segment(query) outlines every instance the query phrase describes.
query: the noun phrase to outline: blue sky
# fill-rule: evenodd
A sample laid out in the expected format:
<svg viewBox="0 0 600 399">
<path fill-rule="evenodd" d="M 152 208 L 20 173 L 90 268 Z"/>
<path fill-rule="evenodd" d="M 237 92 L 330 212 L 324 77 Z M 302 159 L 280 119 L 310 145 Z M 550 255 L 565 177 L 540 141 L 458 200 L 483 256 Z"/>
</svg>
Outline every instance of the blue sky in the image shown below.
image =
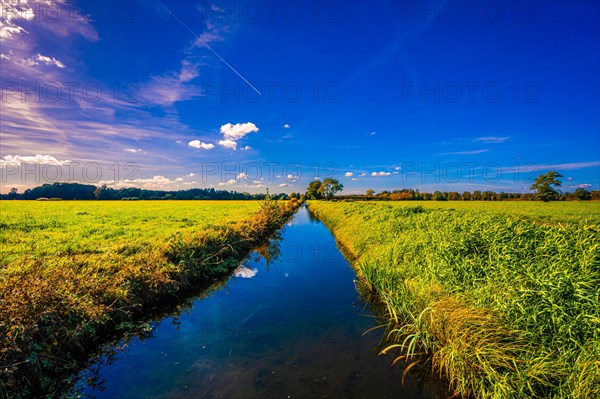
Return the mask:
<svg viewBox="0 0 600 399">
<path fill-rule="evenodd" d="M 1 0 L 2 144 L 2 192 L 58 180 L 165 189 L 208 187 L 262 193 L 267 187 L 276 192 L 302 191 L 313 178 L 335 177 L 344 184 L 346 193 L 413 187 L 426 191 L 489 190 L 525 193 L 536 175 L 552 169 L 562 173 L 565 192 L 580 187 L 600 190 L 600 7 L 597 1 L 537 1 L 515 2 L 406 1 L 372 2 L 350 1 L 297 2 L 107 1 L 46 2 Z"/>
</svg>

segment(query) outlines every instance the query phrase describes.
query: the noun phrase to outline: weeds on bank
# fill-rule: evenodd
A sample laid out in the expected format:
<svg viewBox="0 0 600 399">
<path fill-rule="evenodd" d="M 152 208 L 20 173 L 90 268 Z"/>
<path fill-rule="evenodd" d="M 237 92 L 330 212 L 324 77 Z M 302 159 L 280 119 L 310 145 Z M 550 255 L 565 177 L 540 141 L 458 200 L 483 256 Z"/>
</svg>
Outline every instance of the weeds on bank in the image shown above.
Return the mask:
<svg viewBox="0 0 600 399">
<path fill-rule="evenodd" d="M 409 368 L 427 364 L 447 381 L 456 395 L 486 398 L 509 398 L 534 397 L 579 398 L 600 397 L 600 226 L 595 222 L 597 216 L 551 225 L 532 222 L 532 209 L 528 209 L 526 219 L 514 211 L 510 215 L 483 209 L 486 205 L 474 204 L 481 209 L 454 210 L 380 204 L 312 202 L 309 206 L 333 231 L 339 241 L 357 257 L 355 264 L 364 290 L 383 304 L 383 311 L 389 323 L 384 353 L 393 353 L 395 361 L 408 361 Z"/>
</svg>

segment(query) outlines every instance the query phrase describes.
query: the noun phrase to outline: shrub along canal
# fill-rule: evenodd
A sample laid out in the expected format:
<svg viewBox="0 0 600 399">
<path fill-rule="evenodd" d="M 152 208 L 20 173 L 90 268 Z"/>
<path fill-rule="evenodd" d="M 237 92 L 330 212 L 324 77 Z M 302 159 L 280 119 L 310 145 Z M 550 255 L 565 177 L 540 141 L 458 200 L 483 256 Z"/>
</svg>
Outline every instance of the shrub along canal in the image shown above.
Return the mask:
<svg viewBox="0 0 600 399">
<path fill-rule="evenodd" d="M 420 379 L 411 373 L 402 385 L 403 366 L 390 367 L 391 356 L 377 356 L 381 329 L 363 334 L 378 324 L 371 311 L 359 297 L 354 286 L 354 271 L 337 248 L 333 237 L 322 223 L 311 218 L 306 208 L 302 207 L 271 246 L 271 256 L 261 257 L 255 253 L 240 266 L 231 278 L 211 293 L 195 299 L 182 314 L 167 317 L 154 324 L 152 332 L 144 337 L 132 337 L 122 349 L 106 348 L 106 353 L 80 374 L 75 392 L 99 398 L 168 397 L 215 397 L 237 398 L 292 397 L 420 398 L 443 397 L 443 391 L 426 378 Z"/>
</svg>

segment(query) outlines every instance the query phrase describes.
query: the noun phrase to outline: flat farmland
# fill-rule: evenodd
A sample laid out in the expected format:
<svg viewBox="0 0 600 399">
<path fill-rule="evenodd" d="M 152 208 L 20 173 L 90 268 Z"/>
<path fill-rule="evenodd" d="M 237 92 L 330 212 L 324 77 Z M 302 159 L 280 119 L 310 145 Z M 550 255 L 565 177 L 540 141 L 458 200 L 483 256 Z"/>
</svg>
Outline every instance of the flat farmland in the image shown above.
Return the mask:
<svg viewBox="0 0 600 399">
<path fill-rule="evenodd" d="M 130 331 L 136 331 L 146 318 L 158 309 L 178 302 L 188 291 L 201 292 L 203 285 L 217 280 L 232 271 L 244 257 L 278 230 L 298 206 L 294 203 L 287 204 L 270 200 L 261 201 L 1 201 L 0 240 L 3 247 L 0 261 L 0 365 L 0 395 L 39 395 L 59 389 L 92 350 L 109 337 L 126 335 Z"/>
</svg>

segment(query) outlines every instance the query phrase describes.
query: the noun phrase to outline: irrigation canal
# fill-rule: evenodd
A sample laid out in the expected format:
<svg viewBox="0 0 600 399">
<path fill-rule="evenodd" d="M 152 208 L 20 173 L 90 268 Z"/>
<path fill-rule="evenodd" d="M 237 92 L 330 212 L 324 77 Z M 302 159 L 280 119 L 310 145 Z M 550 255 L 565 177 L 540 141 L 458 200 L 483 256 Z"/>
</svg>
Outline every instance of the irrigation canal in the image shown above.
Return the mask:
<svg viewBox="0 0 600 399">
<path fill-rule="evenodd" d="M 322 223 L 312 218 L 303 206 L 282 231 L 279 239 L 273 240 L 268 257 L 253 253 L 227 281 L 206 295 L 196 297 L 182 313 L 169 316 L 154 324 L 152 331 L 143 337 L 132 337 L 123 348 L 110 347 L 80 374 L 75 392 L 88 397 L 105 398 L 271 398 L 435 398 L 444 396 L 434 383 L 411 372 L 402 385 L 403 365 L 390 366 L 392 356 L 377 356 L 382 329 L 363 334 L 378 324 L 371 311 L 356 292 L 354 271 L 337 248 L 333 236 Z"/>
</svg>

